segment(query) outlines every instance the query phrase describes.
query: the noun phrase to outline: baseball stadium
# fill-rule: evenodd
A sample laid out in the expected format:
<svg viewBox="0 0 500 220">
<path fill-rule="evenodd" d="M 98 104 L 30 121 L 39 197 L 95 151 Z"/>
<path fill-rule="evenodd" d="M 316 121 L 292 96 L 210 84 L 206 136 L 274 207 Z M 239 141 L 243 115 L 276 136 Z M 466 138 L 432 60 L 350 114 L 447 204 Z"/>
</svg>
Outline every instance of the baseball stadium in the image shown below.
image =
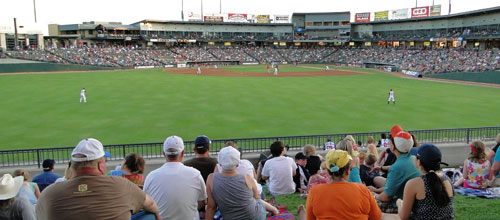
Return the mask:
<svg viewBox="0 0 500 220">
<path fill-rule="evenodd" d="M 497 150 L 500 144 L 500 6 L 451 14 L 442 12 L 441 4 L 372 12 L 295 12 L 290 15 L 231 13 L 189 13 L 180 20 L 143 19 L 132 23 L 92 21 L 69 24 L 48 24 L 46 33 L 40 30 L 24 30 L 14 21 L 14 28 L 0 28 L 0 167 L 2 175 L 0 185 L 0 219 L 62 219 L 85 213 L 85 219 L 479 219 L 498 219 L 500 211 L 500 154 Z M 120 206 L 107 200 L 111 193 L 102 193 L 102 201 L 110 204 L 101 210 L 91 203 L 99 189 L 116 193 Z M 45 183 L 55 176 L 65 179 L 55 183 Z M 100 188 L 107 184 L 116 188 Z"/>
</svg>

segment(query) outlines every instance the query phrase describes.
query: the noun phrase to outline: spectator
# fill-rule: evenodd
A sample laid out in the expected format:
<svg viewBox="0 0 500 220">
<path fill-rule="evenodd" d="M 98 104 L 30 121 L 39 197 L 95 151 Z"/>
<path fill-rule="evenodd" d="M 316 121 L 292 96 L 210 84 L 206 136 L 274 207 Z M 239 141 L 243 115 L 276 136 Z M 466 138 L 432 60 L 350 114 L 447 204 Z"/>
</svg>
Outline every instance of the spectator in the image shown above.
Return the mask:
<svg viewBox="0 0 500 220">
<path fill-rule="evenodd" d="M 146 179 L 142 175 L 144 172 L 145 165 L 145 161 L 143 157 L 135 153 L 129 153 L 125 158 L 120 167 L 120 170 L 116 170 L 112 171 L 107 175 L 110 176 L 121 176 L 127 179 L 142 189 L 144 185 L 144 179 Z"/>
<path fill-rule="evenodd" d="M 295 185 L 293 181 L 293 176 L 295 176 L 297 167 L 294 161 L 290 157 L 285 157 L 286 151 L 284 144 L 280 141 L 276 141 L 270 145 L 270 150 L 273 158 L 267 160 L 263 167 L 262 174 L 262 178 L 265 180 L 269 180 L 268 184 L 270 194 L 274 195 L 291 194 L 295 192 Z"/>
<path fill-rule="evenodd" d="M 390 168 L 395 162 L 397 158 L 395 154 L 392 152 L 390 148 L 385 148 L 380 155 L 377 161 L 375 166 L 372 171 L 373 172 L 377 171 L 376 172 L 380 171 L 383 173 L 382 176 L 387 179 L 387 175 Z M 382 162 L 383 160 L 383 164 Z"/>
<path fill-rule="evenodd" d="M 36 220 L 34 211 L 33 207 L 27 199 L 23 197 L 16 197 L 23 185 L 24 177 L 20 176 L 14 178 L 9 174 L 4 174 L 0 179 L 0 219 L 17 220 Z"/>
<path fill-rule="evenodd" d="M 69 160 L 68 165 L 65 170 L 65 173 L 63 177 L 59 178 L 54 182 L 58 183 L 56 182 L 61 182 L 71 179 L 74 175 L 74 173 L 72 169 L 71 168 L 71 160 L 70 162 Z"/>
<path fill-rule="evenodd" d="M 198 136 L 195 140 L 195 145 L 193 150 L 196 155 L 196 157 L 186 161 L 184 161 L 184 165 L 195 168 L 195 169 L 199 170 L 205 182 L 209 174 L 214 172 L 214 170 L 217 164 L 217 159 L 210 157 L 209 153 L 211 141 L 209 140 L 207 136 Z"/>
<path fill-rule="evenodd" d="M 333 151 L 336 147 L 335 143 L 331 141 L 331 138 L 328 138 L 326 143 L 324 145 L 324 150 L 332 150 L 333 148 Z"/>
<path fill-rule="evenodd" d="M 367 144 L 366 148 L 368 149 L 368 153 L 374 155 L 377 160 L 379 156 L 378 151 L 375 144 L 374 145 L 374 140 L 373 136 L 369 136 L 367 140 Z"/>
<path fill-rule="evenodd" d="M 312 188 L 308 196 L 306 204 L 306 213 L 302 214 L 298 219 L 302 219 L 307 215 L 307 220 L 324 219 L 370 219 L 377 220 L 381 218 L 381 212 L 375 200 L 369 190 L 364 185 L 348 182 L 350 174 L 352 159 L 348 152 L 341 150 L 330 150 L 326 156 L 326 164 L 328 172 L 331 176 L 332 180 L 332 184 L 326 184 L 318 185 Z"/>
<path fill-rule="evenodd" d="M 170 136 L 165 141 L 163 147 L 163 153 L 166 159 L 166 163 L 161 167 L 149 173 L 145 180 L 144 191 L 154 199 L 158 205 L 160 212 L 161 219 L 183 220 L 190 219 L 199 219 L 198 210 L 206 205 L 207 196 L 205 183 L 199 171 L 194 168 L 185 166 L 182 162 L 184 155 L 184 143 L 181 137 L 175 136 Z"/>
<path fill-rule="evenodd" d="M 487 158 L 485 151 L 486 147 L 484 143 L 480 141 L 475 141 L 469 146 L 470 152 L 467 159 L 464 162 L 463 173 L 463 177 L 453 185 L 458 186 L 463 184 L 465 188 L 482 189 L 487 188 L 489 184 L 490 174 L 490 162 Z"/>
<path fill-rule="evenodd" d="M 53 183 L 59 178 L 61 177 L 61 176 L 53 172 L 54 170 L 55 161 L 51 159 L 47 159 L 45 160 L 44 160 L 42 165 L 43 169 L 43 173 L 40 174 L 35 176 L 32 180 L 33 182 L 37 183 L 41 193 L 43 190 L 48 186 Z"/>
<path fill-rule="evenodd" d="M 314 145 L 308 144 L 306 146 L 305 144 L 303 151 L 304 153 L 307 157 L 307 162 L 305 167 L 309 172 L 311 174 L 316 174 L 320 168 L 321 161 L 321 157 L 316 154 L 316 148 Z"/>
<path fill-rule="evenodd" d="M 296 173 L 293 177 L 294 182 L 296 187 L 296 192 L 305 192 L 307 189 L 308 182 L 310 177 L 310 173 L 308 171 L 305 167 L 307 163 L 307 159 L 306 155 L 302 152 L 298 152 L 295 156 L 295 161 L 297 168 L 295 173 Z"/>
<path fill-rule="evenodd" d="M 102 144 L 98 140 L 91 138 L 81 140 L 71 153 L 72 168 L 75 172 L 75 176 L 67 181 L 56 183 L 48 187 L 41 195 L 36 207 L 37 220 L 68 219 L 76 220 L 83 219 L 130 219 L 132 214 L 136 213 L 143 209 L 152 213 L 159 219 L 158 208 L 152 198 L 144 193 L 141 189 L 131 182 L 121 177 L 115 176 L 103 176 L 106 172 L 106 162 L 104 157 L 105 153 Z"/>
<path fill-rule="evenodd" d="M 40 192 L 37 184 L 33 182 L 28 182 L 29 178 L 29 174 L 28 172 L 21 169 L 14 170 L 13 177 L 22 176 L 24 180 L 23 185 L 20 190 L 17 196 L 19 197 L 23 197 L 29 200 L 32 205 L 36 205 L 38 199 L 40 195 Z"/>
<path fill-rule="evenodd" d="M 496 144 L 495 145 L 491 150 L 491 151 L 488 152 L 488 159 L 492 165 L 494 161 L 493 160 L 500 145 L 500 133 L 498 134 L 497 135 L 495 141 Z"/>
<path fill-rule="evenodd" d="M 321 163 L 320 170 L 318 173 L 311 176 L 308 183 L 307 191 L 310 192 L 311 188 L 316 185 L 329 183 L 331 179 L 330 175 L 327 170 L 325 161 L 324 161 Z"/>
<path fill-rule="evenodd" d="M 420 219 L 425 220 L 429 219 L 442 220 L 454 219 L 454 213 L 453 206 L 454 194 L 451 182 L 447 175 L 444 175 L 439 172 L 440 168 L 440 164 L 446 164 L 441 162 L 441 152 L 437 147 L 431 144 L 424 144 L 417 149 L 415 163 L 422 175 L 418 177 L 409 180 L 404 189 L 404 201 L 398 200 L 399 216 L 402 220 L 411 219 Z"/>
<path fill-rule="evenodd" d="M 206 219 L 210 220 L 214 219 L 214 214 L 218 207 L 220 211 L 223 219 L 266 219 L 266 210 L 270 211 L 274 214 L 278 214 L 278 209 L 266 202 L 261 200 L 253 176 L 246 174 L 240 174 L 236 171 L 240 158 L 240 154 L 234 147 L 225 147 L 219 151 L 218 159 L 222 172 L 217 172 L 208 176 L 207 183 L 207 190 L 208 198 Z"/>
<path fill-rule="evenodd" d="M 353 139 L 346 137 L 346 138 L 339 142 L 337 146 L 338 151 L 339 150 L 347 151 L 352 159 L 351 171 L 348 173 L 350 174 L 349 178 L 349 182 L 362 183 L 360 176 L 359 166 L 359 159 L 357 155 L 358 152 L 354 151 L 353 148 L 354 143 Z"/>
<path fill-rule="evenodd" d="M 360 177 L 362 181 L 372 192 L 379 193 L 383 192 L 383 188 L 385 184 L 386 179 L 380 175 L 380 173 L 376 171 L 372 172 L 374 165 L 376 161 L 375 156 L 372 154 L 368 154 L 363 164 L 360 165 Z"/>
<path fill-rule="evenodd" d="M 391 128 L 390 149 L 397 158 L 396 162 L 390 167 L 384 190 L 384 191 L 375 197 L 382 212 L 389 213 L 397 213 L 397 209 L 395 204 L 395 200 L 403 198 L 403 193 L 405 185 L 407 181 L 420 175 L 419 171 L 414 164 L 413 157 L 408 153 L 413 145 L 413 141 L 411 135 L 405 131 L 398 125 Z"/>
<path fill-rule="evenodd" d="M 377 143 L 377 148 L 381 148 L 382 147 L 384 149 L 389 148 L 390 140 L 388 139 L 387 138 L 385 133 L 382 133 L 380 134 L 381 138 Z"/>
</svg>

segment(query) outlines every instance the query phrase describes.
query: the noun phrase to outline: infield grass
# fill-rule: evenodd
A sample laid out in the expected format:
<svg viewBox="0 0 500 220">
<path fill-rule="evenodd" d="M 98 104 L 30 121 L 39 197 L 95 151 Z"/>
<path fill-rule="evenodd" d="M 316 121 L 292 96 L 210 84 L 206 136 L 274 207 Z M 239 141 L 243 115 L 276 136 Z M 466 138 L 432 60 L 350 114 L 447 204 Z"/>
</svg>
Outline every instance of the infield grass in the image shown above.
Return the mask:
<svg viewBox="0 0 500 220">
<path fill-rule="evenodd" d="M 162 142 L 167 136 L 178 135 L 187 140 L 192 140 L 203 133 L 213 139 L 343 133 L 354 132 L 387 131 L 397 123 L 407 130 L 493 126 L 499 126 L 500 89 L 406 79 L 365 69 L 354 69 L 370 73 L 363 75 L 319 77 L 225 77 L 170 74 L 159 69 L 151 70 L 97 72 L 80 72 L 61 74 L 0 75 L 0 149 L 17 149 L 21 148 L 74 146 L 80 140 L 87 137 L 94 137 L 106 144 L 118 144 L 152 142 Z M 267 71 L 264 66 L 226 67 L 230 70 L 250 72 Z M 316 69 L 304 67 L 280 66 L 280 72 L 291 72 L 294 68 L 311 71 Z M 86 87 L 88 103 L 79 103 L 79 93 L 82 87 Z M 392 88 L 395 92 L 396 104 L 387 104 L 388 91 Z M 318 71 L 325 65 L 318 65 Z"/>
</svg>

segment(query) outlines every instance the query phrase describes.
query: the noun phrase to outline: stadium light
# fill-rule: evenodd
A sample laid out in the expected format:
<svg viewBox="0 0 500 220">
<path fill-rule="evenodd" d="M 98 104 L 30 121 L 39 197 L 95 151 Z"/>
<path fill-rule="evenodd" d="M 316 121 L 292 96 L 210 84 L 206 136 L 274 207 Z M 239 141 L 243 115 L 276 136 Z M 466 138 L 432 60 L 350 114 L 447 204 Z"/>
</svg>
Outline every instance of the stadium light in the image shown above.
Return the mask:
<svg viewBox="0 0 500 220">
<path fill-rule="evenodd" d="M 34 15 L 35 23 L 37 23 L 36 8 L 36 6 L 35 1 L 37 0 L 33 0 L 34 11 Z"/>
<path fill-rule="evenodd" d="M 222 5 L 221 7 L 222 0 L 220 0 L 220 10 L 219 14 L 222 14 L 221 9 Z"/>
<path fill-rule="evenodd" d="M 184 10 L 183 12 L 184 6 L 183 8 L 184 3 L 183 5 L 184 0 L 181 0 L 181 18 L 183 22 L 184 20 Z"/>
</svg>

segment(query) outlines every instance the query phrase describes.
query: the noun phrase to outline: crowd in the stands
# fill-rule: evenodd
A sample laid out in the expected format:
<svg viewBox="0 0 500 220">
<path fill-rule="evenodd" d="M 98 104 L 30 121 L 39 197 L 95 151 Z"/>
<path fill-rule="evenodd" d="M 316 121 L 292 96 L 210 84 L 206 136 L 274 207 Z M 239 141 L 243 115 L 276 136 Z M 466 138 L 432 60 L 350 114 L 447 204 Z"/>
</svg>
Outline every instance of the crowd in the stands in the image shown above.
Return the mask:
<svg viewBox="0 0 500 220">
<path fill-rule="evenodd" d="M 297 218 L 302 220 L 309 219 L 454 219 L 454 187 L 482 189 L 500 184 L 498 176 L 500 168 L 500 133 L 496 139 L 496 144 L 491 150 L 481 141 L 475 141 L 469 146 L 470 153 L 464 163 L 463 178 L 454 180 L 441 171 L 441 165 L 447 165 L 442 159 L 441 151 L 433 144 L 418 144 L 415 137 L 397 125 L 391 128 L 389 138 L 382 134 L 379 141 L 375 142 L 373 137 L 369 137 L 366 144 L 357 141 L 350 134 L 336 143 L 329 139 L 323 146 L 305 145 L 301 151 L 292 156 L 283 142 L 277 140 L 271 144 L 268 151 L 262 153 L 257 166 L 242 157 L 236 141 L 228 141 L 215 158 L 210 156 L 211 140 L 205 136 L 196 137 L 193 148 L 196 157 L 187 160 L 183 159 L 186 147 L 182 138 L 175 136 L 168 137 L 163 144 L 163 152 L 166 162 L 159 168 L 144 176 L 145 160 L 135 152 L 126 156 L 121 164 L 111 171 L 106 171 L 106 158 L 111 156 L 104 148 L 100 141 L 90 138 L 80 141 L 71 153 L 71 159 L 63 177 L 54 172 L 55 160 L 49 159 L 43 160 L 43 172 L 29 181 L 30 177 L 27 171 L 19 169 L 10 174 L 4 174 L 0 179 L 0 219 L 24 220 L 69 219 L 219 219 L 266 219 L 271 215 L 276 217 L 289 215 L 282 207 L 276 207 L 276 201 L 264 199 L 268 197 L 298 193 L 307 198 L 306 205 L 298 207 Z M 326 151 L 325 155 L 316 154 L 317 148 Z"/>
<path fill-rule="evenodd" d="M 389 48 L 383 47 L 363 48 L 313 47 L 294 47 L 234 45 L 230 46 L 204 46 L 191 45 L 187 46 L 174 46 L 166 48 L 149 48 L 143 49 L 131 46 L 93 47 L 48 48 L 44 50 L 32 50 L 8 51 L 7 55 L 14 58 L 32 60 L 45 62 L 64 63 L 111 67 L 163 66 L 169 64 L 174 64 L 188 62 L 207 62 L 230 61 L 237 63 L 270 63 L 274 62 L 303 63 L 340 63 L 357 66 L 362 66 L 366 63 L 382 63 L 395 65 L 401 70 L 409 70 L 418 72 L 422 74 L 429 74 L 453 72 L 477 72 L 495 70 L 500 68 L 500 51 L 497 47 L 492 49 L 436 48 L 432 49 L 428 48 Z"/>
</svg>

